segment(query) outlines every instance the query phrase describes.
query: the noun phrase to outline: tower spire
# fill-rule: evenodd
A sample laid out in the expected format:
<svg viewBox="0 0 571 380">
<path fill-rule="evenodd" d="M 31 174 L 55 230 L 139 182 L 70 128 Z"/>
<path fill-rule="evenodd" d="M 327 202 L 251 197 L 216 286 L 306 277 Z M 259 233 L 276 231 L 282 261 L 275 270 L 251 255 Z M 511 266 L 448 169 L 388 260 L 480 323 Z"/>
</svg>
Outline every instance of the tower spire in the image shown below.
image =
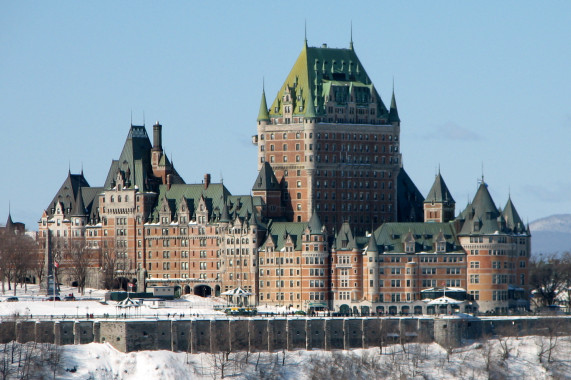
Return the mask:
<svg viewBox="0 0 571 380">
<path fill-rule="evenodd" d="M 263 88 L 261 101 L 258 118 L 257 119 L 258 122 L 263 121 L 269 121 L 270 119 L 269 115 L 268 110 L 265 93 L 265 81 L 263 77 Z"/>
<path fill-rule="evenodd" d="M 350 49 L 353 50 L 353 40 L 352 25 L 352 21 L 351 19 L 350 26 Z"/>
<path fill-rule="evenodd" d="M 400 123 L 400 118 L 399 118 L 394 89 L 394 76 L 393 79 L 393 88 L 391 102 L 389 113 L 389 122 L 393 122 Z"/>
</svg>

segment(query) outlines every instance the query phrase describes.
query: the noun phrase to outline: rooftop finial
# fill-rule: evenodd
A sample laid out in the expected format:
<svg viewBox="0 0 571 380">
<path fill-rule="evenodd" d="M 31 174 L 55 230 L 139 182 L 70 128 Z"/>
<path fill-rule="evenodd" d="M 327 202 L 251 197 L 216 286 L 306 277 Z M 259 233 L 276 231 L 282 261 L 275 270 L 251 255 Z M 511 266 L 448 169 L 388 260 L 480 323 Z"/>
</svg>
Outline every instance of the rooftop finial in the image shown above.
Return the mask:
<svg viewBox="0 0 571 380">
<path fill-rule="evenodd" d="M 352 21 L 351 19 L 350 26 L 350 49 L 353 49 L 353 43 L 352 28 Z"/>
<path fill-rule="evenodd" d="M 133 125 L 133 120 L 132 122 L 133 118 L 133 112 L 131 108 L 130 124 L 131 128 Z"/>
<path fill-rule="evenodd" d="M 306 48 L 307 46 L 307 22 L 305 18 L 304 23 L 304 41 Z"/>
</svg>

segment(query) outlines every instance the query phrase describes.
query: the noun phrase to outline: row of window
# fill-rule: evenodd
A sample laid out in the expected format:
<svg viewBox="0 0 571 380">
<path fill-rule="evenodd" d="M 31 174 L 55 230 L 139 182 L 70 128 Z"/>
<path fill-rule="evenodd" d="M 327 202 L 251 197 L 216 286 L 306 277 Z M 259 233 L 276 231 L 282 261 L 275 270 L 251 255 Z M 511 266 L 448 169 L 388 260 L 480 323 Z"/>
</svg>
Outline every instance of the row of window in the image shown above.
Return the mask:
<svg viewBox="0 0 571 380">
<path fill-rule="evenodd" d="M 350 146 L 352 145 L 350 144 L 346 145 L 339 145 L 339 150 L 340 152 L 369 153 L 371 145 L 362 145 L 364 144 Z M 389 145 L 389 153 L 397 153 L 399 149 L 398 145 Z M 304 150 L 313 151 L 313 144 L 304 144 Z M 294 146 L 294 151 L 301 151 L 301 144 L 297 142 Z M 276 151 L 276 145 L 270 143 L 269 147 L 269 151 L 272 152 Z M 281 151 L 285 152 L 289 150 L 289 144 L 283 144 Z M 322 151 L 322 145 L 319 143 L 315 145 L 316 151 Z M 331 144 L 331 153 L 337 150 L 337 144 Z M 379 150 L 379 145 L 373 145 L 373 152 L 377 153 Z M 330 150 L 329 144 L 324 144 L 323 149 L 325 152 Z M 381 153 L 386 153 L 386 145 L 381 145 Z M 261 144 L 260 147 L 260 151 L 265 151 L 265 145 Z"/>
<path fill-rule="evenodd" d="M 323 135 L 320 133 L 316 133 L 317 140 L 323 138 L 328 139 L 334 139 L 338 138 L 342 140 L 358 140 L 362 141 L 363 139 L 366 141 L 370 139 L 376 141 L 380 140 L 383 141 L 387 140 L 389 141 L 393 141 L 393 136 L 384 134 L 379 135 L 377 134 L 364 134 L 338 133 L 340 134 L 332 133 L 324 133 Z M 265 135 L 261 133 L 260 138 L 262 141 L 266 138 L 270 140 L 276 139 L 280 137 L 280 133 L 269 133 Z M 285 140 L 293 138 L 291 136 L 288 137 L 288 133 L 285 132 L 281 134 L 281 138 Z M 313 131 L 308 133 L 303 133 L 304 137 L 302 138 L 313 138 Z M 300 139 L 302 134 L 301 132 L 295 132 L 295 139 Z M 398 141 L 398 135 L 394 135 L 394 141 Z"/>
<path fill-rule="evenodd" d="M 339 160 L 336 155 L 331 155 L 331 159 L 329 155 L 320 156 L 322 155 L 315 155 L 315 162 L 321 163 L 323 157 L 323 162 L 328 163 L 331 161 L 332 163 L 367 164 L 371 164 L 370 156 L 350 156 L 352 155 L 340 156 Z M 381 156 L 381 159 L 379 161 L 379 156 L 374 156 L 372 163 L 375 164 L 387 164 L 386 156 Z M 399 164 L 399 158 L 390 156 L 388 162 L 390 164 Z M 303 162 L 314 162 L 314 158 L 313 154 L 308 156 L 304 156 Z M 276 163 L 276 156 L 270 154 L 269 163 Z M 281 162 L 288 163 L 288 156 L 282 156 Z M 297 155 L 295 157 L 295 162 L 302 162 L 301 156 Z M 265 158 L 261 156 L 260 161 L 261 163 L 265 162 Z"/>
</svg>

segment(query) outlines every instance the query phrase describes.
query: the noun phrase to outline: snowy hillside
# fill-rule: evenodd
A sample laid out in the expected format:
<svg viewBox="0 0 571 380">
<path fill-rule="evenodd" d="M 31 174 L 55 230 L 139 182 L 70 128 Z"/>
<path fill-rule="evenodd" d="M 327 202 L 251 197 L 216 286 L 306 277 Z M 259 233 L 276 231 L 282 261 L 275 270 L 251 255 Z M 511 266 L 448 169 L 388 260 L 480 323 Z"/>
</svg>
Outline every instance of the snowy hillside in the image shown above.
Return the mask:
<svg viewBox="0 0 571 380">
<path fill-rule="evenodd" d="M 530 223 L 530 228 L 532 235 L 532 253 L 535 257 L 540 254 L 551 254 L 571 251 L 571 214 L 560 214 L 543 218 Z"/>
<path fill-rule="evenodd" d="M 530 223 L 530 228 L 532 232 L 544 231 L 551 232 L 556 232 L 567 233 L 571 234 L 571 214 L 560 214 L 558 215 L 554 215 L 539 219 Z"/>
<path fill-rule="evenodd" d="M 26 378 L 26 374 L 33 378 L 82 379 L 216 379 L 222 378 L 241 379 L 437 379 L 571 379 L 571 337 L 561 337 L 554 339 L 535 337 L 493 339 L 448 351 L 436 344 L 419 344 L 415 343 L 385 347 L 382 351 L 378 348 L 361 350 L 326 352 L 322 351 L 306 351 L 267 353 L 253 353 L 207 354 L 190 354 L 165 351 L 145 351 L 125 354 L 117 351 L 108 344 L 92 344 L 61 347 L 59 350 L 52 345 L 12 344 L 0 346 L 0 363 L 12 363 L 0 370 L 8 374 L 8 378 Z"/>
</svg>

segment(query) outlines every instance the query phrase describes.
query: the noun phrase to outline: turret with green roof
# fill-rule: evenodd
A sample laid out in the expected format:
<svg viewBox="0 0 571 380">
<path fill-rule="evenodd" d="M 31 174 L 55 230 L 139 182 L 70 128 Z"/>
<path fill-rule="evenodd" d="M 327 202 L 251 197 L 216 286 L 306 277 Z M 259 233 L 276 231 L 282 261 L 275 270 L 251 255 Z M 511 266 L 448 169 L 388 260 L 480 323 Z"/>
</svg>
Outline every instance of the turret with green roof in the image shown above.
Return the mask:
<svg viewBox="0 0 571 380">
<path fill-rule="evenodd" d="M 263 89 L 261 101 L 260 108 L 257 120 L 258 122 L 263 121 L 269 121 L 270 119 L 268 111 L 268 109 L 266 101 L 265 89 Z"/>
</svg>

